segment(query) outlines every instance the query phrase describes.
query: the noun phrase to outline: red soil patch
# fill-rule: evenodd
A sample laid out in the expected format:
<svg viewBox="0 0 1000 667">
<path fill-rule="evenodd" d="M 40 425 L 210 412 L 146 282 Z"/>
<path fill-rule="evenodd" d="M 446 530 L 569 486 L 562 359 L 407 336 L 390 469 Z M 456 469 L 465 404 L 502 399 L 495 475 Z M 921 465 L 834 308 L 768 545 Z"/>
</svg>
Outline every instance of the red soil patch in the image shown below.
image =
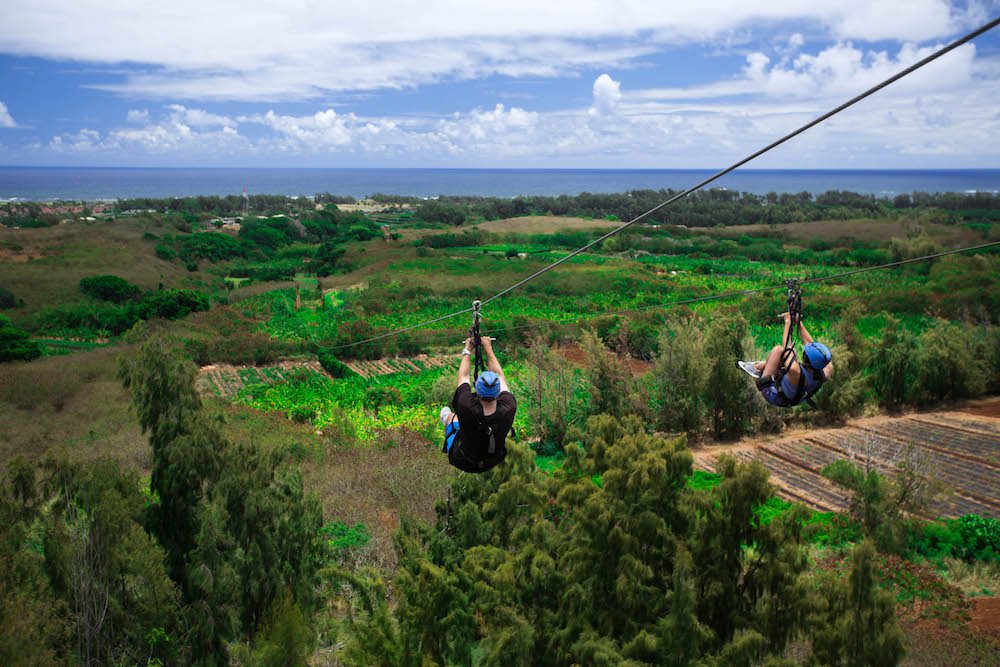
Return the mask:
<svg viewBox="0 0 1000 667">
<path fill-rule="evenodd" d="M 959 409 L 959 411 L 972 415 L 1000 419 L 1000 399 L 989 399 L 973 405 Z"/>
<path fill-rule="evenodd" d="M 570 362 L 579 366 L 586 366 L 586 354 L 579 346 L 573 345 L 556 348 L 558 353 Z M 628 367 L 633 376 L 638 376 L 643 375 L 651 371 L 653 363 L 643 360 L 634 358 L 630 356 L 620 357 Z"/>
<path fill-rule="evenodd" d="M 969 625 L 978 631 L 991 637 L 996 640 L 1000 640 L 1000 597 L 986 597 L 973 599 L 973 607 L 971 611 Z"/>
</svg>

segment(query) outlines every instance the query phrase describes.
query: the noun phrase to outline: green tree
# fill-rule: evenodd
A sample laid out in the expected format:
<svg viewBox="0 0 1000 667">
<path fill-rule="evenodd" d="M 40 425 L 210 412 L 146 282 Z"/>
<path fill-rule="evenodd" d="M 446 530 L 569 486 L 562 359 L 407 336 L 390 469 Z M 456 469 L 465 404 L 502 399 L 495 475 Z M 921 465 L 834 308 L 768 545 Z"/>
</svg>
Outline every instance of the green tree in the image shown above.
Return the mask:
<svg viewBox="0 0 1000 667">
<path fill-rule="evenodd" d="M 585 369 L 591 398 L 590 414 L 607 414 L 620 415 L 643 413 L 643 407 L 637 395 L 635 382 L 627 365 L 607 348 L 594 331 L 584 331 L 580 342 L 588 361 Z"/>
<path fill-rule="evenodd" d="M 705 397 L 715 438 L 737 438 L 749 430 L 753 388 L 736 364 L 736 360 L 746 358 L 745 342 L 748 336 L 748 324 L 740 314 L 729 316 L 722 312 L 716 312 L 705 335 L 704 346 L 704 357 L 708 368 L 705 383 Z"/>
<path fill-rule="evenodd" d="M 890 667 L 898 664 L 905 652 L 903 634 L 897 623 L 893 599 L 890 593 L 879 588 L 875 577 L 874 562 L 877 555 L 873 545 L 866 541 L 855 548 L 851 556 L 852 567 L 847 587 L 836 577 L 826 577 L 821 592 L 825 605 L 813 620 L 810 632 L 814 655 L 819 664 L 840 665 L 847 667 Z"/>
<path fill-rule="evenodd" d="M 881 403 L 889 408 L 897 408 L 906 400 L 913 378 L 913 360 L 916 356 L 917 344 L 916 338 L 907 330 L 901 326 L 900 321 L 895 317 L 887 316 L 887 321 L 871 360 L 873 375 L 873 383 Z"/>
<path fill-rule="evenodd" d="M 22 360 L 29 361 L 41 356 L 41 350 L 37 343 L 33 341 L 28 333 L 15 327 L 9 318 L 0 314 L 0 362 L 16 360 Z"/>
<path fill-rule="evenodd" d="M 704 428 L 707 373 L 703 338 L 699 324 L 694 318 L 672 320 L 661 335 L 659 345 L 660 351 L 654 366 L 657 425 L 667 431 L 684 431 L 698 433 Z"/>
<path fill-rule="evenodd" d="M 79 286 L 81 292 L 96 299 L 120 303 L 137 298 L 141 293 L 141 288 L 118 276 L 112 275 L 98 275 L 80 279 Z"/>
<path fill-rule="evenodd" d="M 917 401 L 924 404 L 934 401 L 966 398 L 978 395 L 985 390 L 991 365 L 988 360 L 986 364 L 974 355 L 975 346 L 971 328 L 957 323 L 951 323 L 944 320 L 936 320 L 934 324 L 920 335 L 917 355 L 914 364 L 916 370 L 913 393 Z"/>
<path fill-rule="evenodd" d="M 831 378 L 817 394 L 815 401 L 824 416 L 833 419 L 843 419 L 857 414 L 863 406 L 868 388 L 868 381 L 864 374 L 868 356 L 868 344 L 857 328 L 860 312 L 855 308 L 850 308 L 838 319 L 834 329 L 835 342 L 830 346 L 835 370 Z"/>
</svg>

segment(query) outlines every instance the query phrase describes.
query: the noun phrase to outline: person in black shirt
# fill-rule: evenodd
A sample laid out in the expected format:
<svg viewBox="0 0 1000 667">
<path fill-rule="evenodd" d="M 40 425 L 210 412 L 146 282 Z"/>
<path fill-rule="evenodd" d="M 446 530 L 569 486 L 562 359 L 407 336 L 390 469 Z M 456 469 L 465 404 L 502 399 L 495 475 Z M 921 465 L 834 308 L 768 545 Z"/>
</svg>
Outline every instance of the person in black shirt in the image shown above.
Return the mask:
<svg viewBox="0 0 1000 667">
<path fill-rule="evenodd" d="M 451 408 L 445 406 L 441 411 L 441 422 L 445 429 L 445 439 L 444 450 L 448 455 L 451 464 L 467 472 L 479 473 L 491 469 L 503 461 L 506 455 L 505 438 L 512 428 L 517 408 L 516 400 L 510 391 L 502 369 L 492 349 L 492 342 L 488 336 L 481 339 L 481 344 L 486 357 L 487 370 L 480 375 L 476 382 L 474 395 L 472 390 L 470 374 L 472 349 L 475 345 L 471 338 L 466 341 L 458 375 L 458 386 L 453 396 Z"/>
</svg>

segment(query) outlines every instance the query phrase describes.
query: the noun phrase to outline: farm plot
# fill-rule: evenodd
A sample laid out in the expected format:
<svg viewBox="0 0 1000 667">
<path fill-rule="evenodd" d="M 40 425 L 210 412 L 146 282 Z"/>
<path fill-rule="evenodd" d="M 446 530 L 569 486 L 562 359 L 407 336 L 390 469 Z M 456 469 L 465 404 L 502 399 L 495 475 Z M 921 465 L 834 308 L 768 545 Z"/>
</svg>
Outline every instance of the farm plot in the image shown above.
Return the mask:
<svg viewBox="0 0 1000 667">
<path fill-rule="evenodd" d="M 245 386 L 262 384 L 271 385 L 289 381 L 305 374 L 324 373 L 318 362 L 295 363 L 287 362 L 279 365 L 267 367 L 246 367 L 221 364 L 201 367 L 195 386 L 202 393 L 212 394 L 227 399 L 237 396 Z"/>
<path fill-rule="evenodd" d="M 837 460 L 869 460 L 881 474 L 889 474 L 907 456 L 919 462 L 929 476 L 944 486 L 943 491 L 932 503 L 928 511 L 929 517 L 953 517 L 971 513 L 1000 519 L 1000 420 L 956 412 L 938 412 L 894 418 L 879 418 L 863 420 L 844 428 L 822 430 L 774 441 L 753 443 L 736 448 L 731 452 L 743 460 L 757 460 L 769 470 L 782 498 L 801 502 L 823 511 L 846 509 L 848 494 L 821 476 L 822 468 Z M 698 456 L 699 467 L 714 471 L 718 449 Z"/>
<path fill-rule="evenodd" d="M 454 362 L 454 356 L 441 355 L 435 356 L 423 354 L 407 358 L 395 357 L 372 360 L 360 360 L 348 362 L 347 365 L 356 373 L 366 379 L 378 376 L 404 372 L 409 373 L 431 370 L 442 368 Z"/>
</svg>

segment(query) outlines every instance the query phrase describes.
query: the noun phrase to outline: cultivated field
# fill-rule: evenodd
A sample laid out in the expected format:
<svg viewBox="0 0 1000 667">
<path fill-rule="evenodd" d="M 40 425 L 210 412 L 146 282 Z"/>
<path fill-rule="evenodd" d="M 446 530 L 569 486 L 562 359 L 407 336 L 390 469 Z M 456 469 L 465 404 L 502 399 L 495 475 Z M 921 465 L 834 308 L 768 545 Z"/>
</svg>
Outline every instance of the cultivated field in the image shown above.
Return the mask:
<svg viewBox="0 0 1000 667">
<path fill-rule="evenodd" d="M 940 485 L 939 493 L 928 509 L 930 517 L 955 517 L 970 513 L 1000 519 L 1000 399 L 991 399 L 968 411 L 939 411 L 896 417 L 882 417 L 855 421 L 845 428 L 817 430 L 767 441 L 725 446 L 705 447 L 695 452 L 697 466 L 711 471 L 719 454 L 729 451 L 739 458 L 758 460 L 769 470 L 781 496 L 790 501 L 798 501 L 821 511 L 844 511 L 847 507 L 849 493 L 821 476 L 820 471 L 835 460 L 848 459 L 863 463 L 868 460 L 881 472 L 889 472 L 908 456 Z"/>
</svg>

